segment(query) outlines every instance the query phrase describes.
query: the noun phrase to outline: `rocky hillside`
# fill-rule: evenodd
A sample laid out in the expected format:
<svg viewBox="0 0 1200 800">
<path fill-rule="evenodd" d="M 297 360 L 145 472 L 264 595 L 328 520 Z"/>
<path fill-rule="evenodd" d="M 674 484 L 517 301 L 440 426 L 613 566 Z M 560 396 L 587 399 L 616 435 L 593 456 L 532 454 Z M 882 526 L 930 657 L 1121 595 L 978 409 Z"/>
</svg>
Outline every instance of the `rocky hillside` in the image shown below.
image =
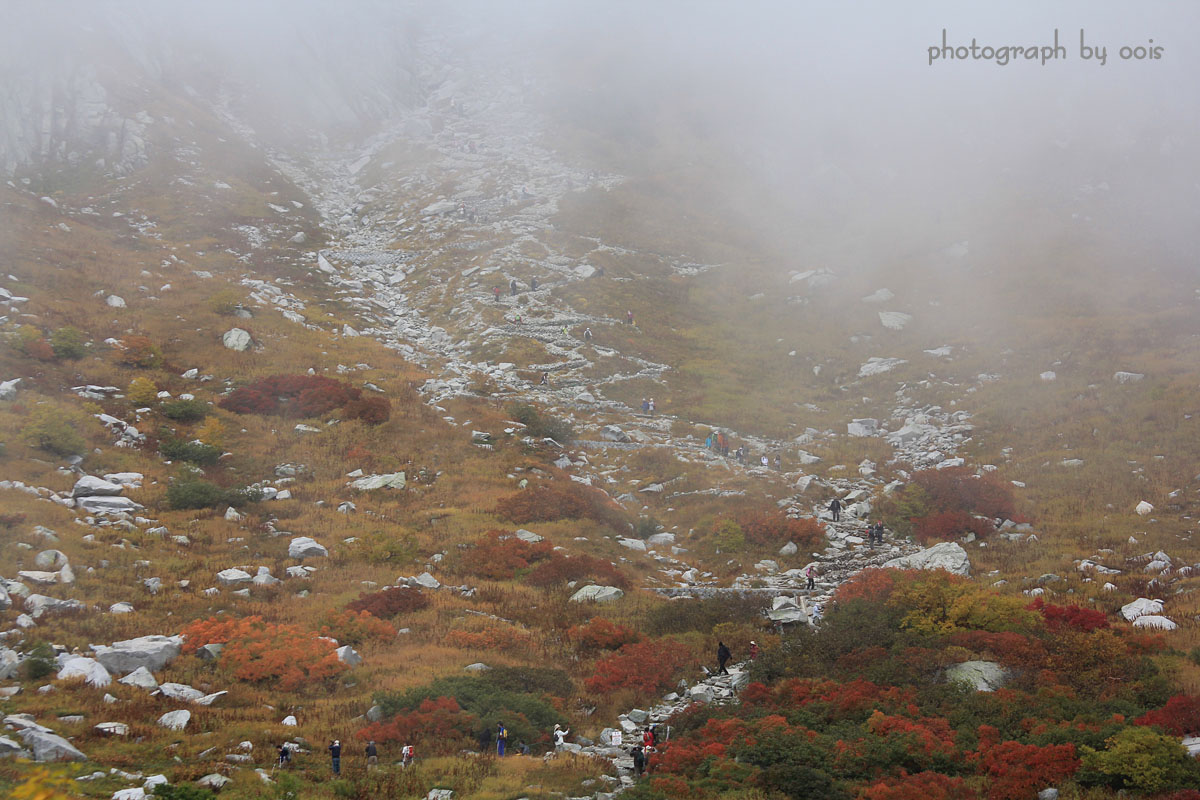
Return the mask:
<svg viewBox="0 0 1200 800">
<path fill-rule="evenodd" d="M 743 157 L 694 132 L 672 143 L 621 137 L 560 96 L 572 73 L 548 73 L 540 54 L 487 37 L 495 18 L 476 8 L 434 17 L 365 4 L 335 15 L 306 7 L 214 37 L 203 14 L 166 37 L 159 11 L 115 4 L 41 48 L 44 20 L 8 29 L 2 93 L 0 266 L 0 628 L 0 788 L 68 797 L 370 797 L 784 797 L 808 785 L 834 798 L 936 790 L 948 796 L 1026 797 L 1037 791 L 1159 794 L 1192 785 L 1200 672 L 1195 515 L 1194 293 L 1167 258 L 1161 281 L 1101 289 L 1116 260 L 1082 222 L 1047 252 L 1044 238 L 1076 215 L 1110 213 L 1109 187 L 1034 193 L 1027 238 L 1007 242 L 984 220 L 922 233 L 914 250 L 866 267 L 840 227 L 802 216 L 805 247 L 785 257 L 778 234 L 788 203 L 748 214 L 741 200 L 779 187 L 727 183 Z M 679 748 L 659 742 L 641 781 L 629 748 L 649 723 L 680 734 Z M 1124 771 L 1125 751 L 1167 759 L 1162 776 Z M 695 118 L 683 104 L 656 108 L 661 131 Z M 729 676 L 714 674 L 718 640 L 733 649 Z M 503 722 L 511 758 L 491 758 Z M 1089 279 L 1088 304 L 1060 305 Z M 402 766 L 402 745 L 417 746 L 416 766 Z M 326 748 L 343 745 L 339 775 Z"/>
</svg>

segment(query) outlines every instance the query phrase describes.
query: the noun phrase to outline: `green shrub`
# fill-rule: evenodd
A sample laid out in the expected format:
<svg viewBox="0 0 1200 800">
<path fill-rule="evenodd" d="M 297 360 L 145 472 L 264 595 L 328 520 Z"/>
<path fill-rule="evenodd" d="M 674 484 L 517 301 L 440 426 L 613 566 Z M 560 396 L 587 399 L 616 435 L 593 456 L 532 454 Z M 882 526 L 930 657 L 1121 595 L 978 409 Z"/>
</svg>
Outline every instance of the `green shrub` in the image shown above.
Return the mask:
<svg viewBox="0 0 1200 800">
<path fill-rule="evenodd" d="M 727 622 L 757 624 L 764 620 L 764 613 L 770 603 L 769 599 L 755 594 L 743 596 L 730 594 L 706 599 L 669 601 L 652 608 L 646 616 L 644 629 L 653 636 L 659 636 L 697 631 L 707 634 L 719 623 Z"/>
<path fill-rule="evenodd" d="M 634 526 L 634 537 L 641 539 L 646 539 L 655 534 L 662 528 L 660 524 L 653 516 L 640 516 Z"/>
<path fill-rule="evenodd" d="M 85 440 L 68 420 L 63 410 L 47 405 L 38 405 L 31 414 L 29 423 L 21 430 L 24 440 L 30 445 L 54 454 L 63 456 L 83 454 L 87 448 Z"/>
<path fill-rule="evenodd" d="M 55 654 L 52 648 L 46 643 L 42 642 L 33 647 L 26 658 L 21 662 L 21 670 L 25 678 L 29 680 L 38 680 L 47 676 L 55 671 Z"/>
<path fill-rule="evenodd" d="M 72 360 L 83 358 L 87 352 L 84 334 L 74 327 L 67 326 L 58 329 L 51 334 L 50 344 L 56 358 Z"/>
<path fill-rule="evenodd" d="M 574 440 L 574 432 L 570 423 L 544 414 L 532 405 L 521 403 L 509 405 L 507 411 L 512 419 L 525 425 L 527 434 L 536 438 L 550 438 L 563 445 L 567 444 Z"/>
<path fill-rule="evenodd" d="M 178 481 L 170 485 L 167 491 L 167 502 L 172 509 L 191 509 L 210 508 L 225 505 L 237 507 L 260 500 L 262 495 L 258 490 L 245 487 L 234 489 L 225 489 L 203 480 L 190 479 Z"/>
<path fill-rule="evenodd" d="M 214 800 L 215 795 L 210 789 L 184 784 L 175 785 L 167 784 L 159 784 L 154 787 L 153 796 L 162 800 Z"/>
<path fill-rule="evenodd" d="M 160 452 L 165 458 L 176 461 L 184 461 L 205 466 L 215 464 L 222 454 L 221 448 L 193 441 L 187 441 L 180 439 L 167 439 L 160 443 Z"/>
<path fill-rule="evenodd" d="M 170 419 L 183 422 L 194 422 L 205 418 L 211 410 L 208 404 L 199 400 L 192 399 L 188 400 L 175 400 L 164 403 L 160 409 L 163 415 Z"/>
</svg>

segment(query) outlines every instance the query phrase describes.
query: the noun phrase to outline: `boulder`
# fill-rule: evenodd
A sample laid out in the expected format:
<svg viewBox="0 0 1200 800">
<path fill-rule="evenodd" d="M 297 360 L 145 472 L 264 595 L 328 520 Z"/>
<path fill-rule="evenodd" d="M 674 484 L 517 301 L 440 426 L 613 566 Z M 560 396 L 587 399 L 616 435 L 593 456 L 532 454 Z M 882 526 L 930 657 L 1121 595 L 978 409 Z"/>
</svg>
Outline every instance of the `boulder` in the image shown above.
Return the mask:
<svg viewBox="0 0 1200 800">
<path fill-rule="evenodd" d="M 849 436 L 863 437 L 875 435 L 878 431 L 878 420 L 870 418 L 854 419 L 847 426 L 847 432 Z"/>
<path fill-rule="evenodd" d="M 1117 383 L 1122 384 L 1134 383 L 1139 382 L 1144 379 L 1145 375 L 1141 373 L 1137 373 L 1122 371 L 1118 371 L 1114 373 L 1113 378 Z"/>
<path fill-rule="evenodd" d="M 417 576 L 411 579 L 410 582 L 428 589 L 438 589 L 442 584 L 428 572 L 424 572 Z"/>
<path fill-rule="evenodd" d="M 197 780 L 196 784 L 202 788 L 218 791 L 233 780 L 218 773 L 211 773 Z"/>
<path fill-rule="evenodd" d="M 523 529 L 518 529 L 514 534 L 517 539 L 532 544 L 538 543 L 544 540 L 542 536 L 533 532 Z"/>
<path fill-rule="evenodd" d="M 5 401 L 14 399 L 17 394 L 17 385 L 21 382 L 22 378 L 18 378 L 0 382 L 0 401 Z"/>
<path fill-rule="evenodd" d="M 1157 630 L 1169 631 L 1176 630 L 1177 626 L 1175 622 L 1164 616 L 1151 614 L 1140 616 L 1133 621 L 1133 627 L 1138 628 Z"/>
<path fill-rule="evenodd" d="M 172 730 L 183 730 L 187 725 L 191 717 L 191 711 L 184 709 L 169 712 L 162 715 L 158 720 L 158 724 L 163 727 Z"/>
<path fill-rule="evenodd" d="M 351 667 L 355 667 L 361 665 L 363 659 L 350 645 L 344 645 L 336 649 L 337 656 L 339 661 L 346 664 Z"/>
<path fill-rule="evenodd" d="M 73 487 L 72 494 L 73 498 L 100 496 L 118 496 L 125 490 L 121 484 L 111 482 L 95 476 L 83 476 L 78 479 Z"/>
<path fill-rule="evenodd" d="M 301 559 L 328 557 L 329 553 L 324 546 L 307 536 L 296 536 L 288 546 L 288 558 Z"/>
<path fill-rule="evenodd" d="M 168 682 L 161 684 L 158 688 L 158 693 L 173 700 L 178 700 L 186 702 L 195 702 L 204 697 L 204 693 L 188 685 L 177 683 Z"/>
<path fill-rule="evenodd" d="M 112 677 L 108 670 L 100 663 L 94 659 L 77 656 L 71 656 L 63 661 L 56 676 L 60 681 L 75 678 L 83 678 L 86 683 L 94 687 L 101 687 L 109 685 L 112 681 Z"/>
<path fill-rule="evenodd" d="M 235 568 L 230 568 L 217 573 L 217 580 L 222 584 L 228 586 L 236 585 L 252 581 L 252 576 L 243 570 Z"/>
<path fill-rule="evenodd" d="M 886 329 L 900 331 L 913 319 L 912 315 L 903 312 L 889 311 L 878 312 L 880 322 Z"/>
<path fill-rule="evenodd" d="M 118 681 L 120 683 L 126 685 L 134 686 L 148 690 L 155 690 L 159 688 L 158 682 L 146 667 L 140 666 Z"/>
<path fill-rule="evenodd" d="M 1146 516 L 1153 512 L 1154 506 L 1148 502 L 1144 501 L 1140 501 L 1135 508 L 1135 512 L 1140 516 Z"/>
<path fill-rule="evenodd" d="M 792 623 L 803 622 L 808 623 L 810 619 L 804 599 L 800 597 L 779 596 L 773 599 L 771 609 L 767 615 L 772 621 L 782 623 Z"/>
<path fill-rule="evenodd" d="M 180 655 L 183 641 L 180 636 L 149 635 L 127 640 L 114 642 L 111 646 L 91 645 L 97 660 L 111 672 L 127 675 L 142 667 L 150 672 L 159 671 Z"/>
<path fill-rule="evenodd" d="M 886 568 L 911 569 L 942 569 L 958 575 L 969 576 L 970 572 L 970 562 L 965 550 L 956 542 L 943 542 L 914 554 L 890 560 L 883 565 Z"/>
<path fill-rule="evenodd" d="M 629 435 L 616 426 L 611 424 L 603 427 L 600 432 L 600 437 L 602 440 L 621 443 L 629 443 L 632 441 Z"/>
<path fill-rule="evenodd" d="M 90 513 L 97 514 L 109 513 L 113 514 L 122 512 L 129 513 L 136 513 L 145 507 L 129 498 L 113 496 L 89 496 L 76 499 L 77 509 Z"/>
<path fill-rule="evenodd" d="M 632 550 L 645 552 L 646 548 L 646 544 L 643 540 L 628 538 L 618 538 L 618 543 L 622 546 Z"/>
<path fill-rule="evenodd" d="M 579 589 L 570 597 L 570 601 L 579 603 L 583 602 L 610 603 L 619 600 L 625 593 L 617 587 L 608 586 L 590 585 Z"/>
<path fill-rule="evenodd" d="M 35 565 L 42 569 L 53 570 L 57 570 L 67 564 L 68 560 L 65 554 L 58 550 L 45 550 L 38 553 L 35 559 Z"/>
<path fill-rule="evenodd" d="M 798 551 L 798 546 L 794 543 L 790 541 L 778 550 L 778 555 L 786 557 L 795 555 Z"/>
<path fill-rule="evenodd" d="M 1012 677 L 1011 672 L 997 663 L 988 661 L 967 661 L 946 668 L 944 672 L 945 679 L 949 682 L 956 682 L 968 684 L 977 691 L 989 692 L 997 690 L 1006 684 Z"/>
<path fill-rule="evenodd" d="M 21 730 L 19 734 L 33 754 L 33 760 L 38 762 L 57 761 L 86 761 L 87 757 L 64 738 L 53 733 L 32 727 Z"/>
<path fill-rule="evenodd" d="M 39 594 L 31 594 L 23 599 L 24 608 L 35 619 L 39 618 L 44 614 L 50 612 L 59 612 L 82 611 L 87 607 L 79 600 L 63 600 Z"/>
<path fill-rule="evenodd" d="M 1121 607 L 1121 615 L 1128 621 L 1132 622 L 1141 616 L 1156 615 L 1161 614 L 1164 608 L 1162 600 L 1143 598 L 1139 598 Z"/>
<path fill-rule="evenodd" d="M 253 341 L 249 332 L 243 329 L 235 327 L 224 333 L 222 337 L 222 344 L 227 348 L 239 352 L 243 352 L 249 349 L 252 345 Z"/>
<path fill-rule="evenodd" d="M 0 680 L 7 680 L 17 677 L 20 663 L 20 658 L 16 651 L 6 647 L 0 647 Z"/>
<path fill-rule="evenodd" d="M 368 491 L 382 489 L 403 489 L 406 485 L 406 472 L 397 472 L 396 473 L 373 475 L 362 477 L 350 482 L 350 487 L 360 491 Z"/>
<path fill-rule="evenodd" d="M 101 733 L 116 736 L 124 736 L 128 735 L 129 727 L 126 723 L 120 722 L 103 722 L 94 726 L 94 729 Z"/>
</svg>

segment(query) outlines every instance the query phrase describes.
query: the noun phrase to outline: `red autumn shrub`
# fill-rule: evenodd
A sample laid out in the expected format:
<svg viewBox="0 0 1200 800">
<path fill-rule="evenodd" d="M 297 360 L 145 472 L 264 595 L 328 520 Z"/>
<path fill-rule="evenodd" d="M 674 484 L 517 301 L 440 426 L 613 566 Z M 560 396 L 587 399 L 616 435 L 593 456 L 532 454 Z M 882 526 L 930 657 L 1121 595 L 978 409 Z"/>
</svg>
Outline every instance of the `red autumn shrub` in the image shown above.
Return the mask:
<svg viewBox="0 0 1200 800">
<path fill-rule="evenodd" d="M 956 632 L 949 636 L 947 644 L 960 647 L 970 651 L 984 659 L 997 661 L 1007 666 L 1022 669 L 1038 669 L 1046 662 L 1046 645 L 1039 639 L 1014 632 L 993 632 L 978 630 Z"/>
<path fill-rule="evenodd" d="M 147 336 L 129 336 L 121 340 L 121 348 L 117 357 L 118 362 L 124 365 L 141 368 L 155 367 L 161 359 L 161 353 Z"/>
<path fill-rule="evenodd" d="M 658 693 L 672 685 L 679 670 L 690 662 L 689 648 L 672 640 L 647 641 L 624 644 L 619 650 L 601 659 L 596 665 L 594 674 L 585 681 L 585 688 L 594 694 L 602 694 L 627 687 L 646 694 Z"/>
<path fill-rule="evenodd" d="M 357 599 L 347 604 L 346 608 L 351 611 L 369 613 L 380 619 L 390 619 L 401 614 L 412 613 L 429 607 L 430 602 L 429 598 L 413 587 L 389 587 L 377 592 L 360 594 Z"/>
<path fill-rule="evenodd" d="M 462 710 L 453 698 L 443 696 L 433 699 L 426 699 L 414 710 L 396 715 L 393 719 L 370 724 L 355 733 L 360 740 L 382 743 L 392 742 L 414 744 L 419 753 L 440 754 L 449 754 L 457 752 L 470 741 L 472 728 L 476 720 L 474 715 Z"/>
<path fill-rule="evenodd" d="M 343 407 L 343 413 L 347 418 L 360 420 L 369 425 L 378 425 L 388 421 L 391 414 L 391 405 L 385 398 L 377 397 L 371 398 L 361 397 L 350 401 Z"/>
<path fill-rule="evenodd" d="M 624 511 L 601 491 L 572 481 L 558 486 L 543 486 L 527 489 L 501 499 L 497 504 L 496 514 L 516 524 L 550 521 L 561 519 L 590 519 L 607 525 L 620 533 L 628 533 L 630 529 Z"/>
<path fill-rule="evenodd" d="M 292 416 L 307 417 L 321 417 L 347 404 L 352 399 L 348 391 L 349 387 L 334 380 L 329 383 L 304 389 L 295 399 L 290 412 Z"/>
<path fill-rule="evenodd" d="M 587 555 L 564 555 L 553 552 L 550 558 L 541 562 L 530 572 L 524 581 L 529 585 L 541 588 L 561 585 L 571 581 L 593 580 L 600 584 L 626 589 L 630 587 L 630 581 L 617 567 L 607 560 Z"/>
<path fill-rule="evenodd" d="M 910 755 L 928 759 L 936 757 L 949 757 L 955 754 L 954 732 L 945 718 L 927 717 L 916 719 L 900 716 L 890 716 L 876 710 L 866 722 L 866 729 L 878 737 L 897 737 L 905 743 L 906 752 Z"/>
<path fill-rule="evenodd" d="M 1014 497 L 1011 485 L 990 474 L 978 476 L 967 466 L 917 471 L 912 476 L 912 483 L 923 489 L 930 499 L 932 508 L 941 511 L 954 511 L 973 512 L 989 517 L 1010 518 L 1014 513 Z"/>
<path fill-rule="evenodd" d="M 1083 608 L 1075 605 L 1059 606 L 1045 603 L 1041 597 L 1037 597 L 1027 608 L 1039 611 L 1046 620 L 1047 626 L 1050 630 L 1059 630 L 1065 627 L 1085 632 L 1089 632 L 1099 629 L 1111 627 L 1105 614 L 1099 610 Z"/>
<path fill-rule="evenodd" d="M 454 565 L 456 571 L 480 578 L 494 580 L 511 580 L 518 571 L 529 568 L 531 564 L 550 558 L 554 552 L 551 544 L 544 541 L 532 544 L 500 530 L 492 530 L 480 537 L 476 543 L 459 554 Z"/>
<path fill-rule="evenodd" d="M 902 772 L 900 776 L 881 779 L 872 784 L 861 789 L 858 795 L 859 800 L 969 800 L 977 796 L 969 788 L 963 778 L 946 776 L 939 773 L 926 771 L 909 775 Z"/>
<path fill-rule="evenodd" d="M 912 519 L 914 537 L 923 544 L 956 539 L 972 532 L 981 538 L 992 532 L 993 528 L 989 522 L 977 518 L 964 511 L 944 511 Z"/>
<path fill-rule="evenodd" d="M 270 415 L 278 413 L 279 405 L 276 397 L 256 388 L 248 387 L 243 387 L 236 390 L 219 401 L 218 405 L 222 408 L 238 414 L 253 414 Z"/>
<path fill-rule="evenodd" d="M 182 631 L 184 652 L 191 652 L 205 644 L 216 643 L 225 644 L 220 656 L 220 665 L 232 668 L 235 677 L 249 682 L 268 682 L 274 687 L 284 691 L 293 691 L 307 686 L 325 683 L 346 670 L 346 665 L 338 659 L 333 642 L 298 626 L 268 623 L 257 615 L 240 619 L 222 620 L 215 618 L 190 622 Z"/>
<path fill-rule="evenodd" d="M 889 599 L 896 584 L 896 579 L 906 572 L 910 574 L 916 572 L 874 568 L 867 568 L 855 574 L 837 588 L 834 596 L 835 602 L 847 602 L 857 599 L 863 599 L 875 603 L 884 603 Z"/>
<path fill-rule="evenodd" d="M 607 650 L 616 650 L 624 645 L 640 640 L 640 635 L 634 630 L 601 617 L 594 617 L 587 623 L 570 627 L 567 633 L 567 638 L 581 649 L 586 651 Z"/>
<path fill-rule="evenodd" d="M 1200 735 L 1200 697 L 1179 694 L 1171 697 L 1163 708 L 1150 711 L 1133 721 L 1136 725 L 1157 726 L 1172 735 L 1180 737 Z"/>
<path fill-rule="evenodd" d="M 397 634 L 396 628 L 389 623 L 365 611 L 355 611 L 347 609 L 324 617 L 319 631 L 320 635 L 334 638 L 341 644 L 357 645 L 371 639 L 385 641 L 395 638 Z"/>
<path fill-rule="evenodd" d="M 221 400 L 219 406 L 235 413 L 248 413 L 294 417 L 321 417 L 336 409 L 361 400 L 362 390 L 326 376 L 304 375 L 279 375 L 258 380 L 244 387 L 240 387 Z M 363 412 L 362 406 L 356 406 L 354 416 Z M 376 409 L 365 413 L 379 415 L 383 411 Z"/>
<path fill-rule="evenodd" d="M 1075 744 L 1051 745 L 1043 747 L 1007 741 L 985 746 L 981 735 L 979 751 L 975 754 L 979 767 L 979 772 L 990 779 L 987 794 L 988 800 L 1027 800 L 1043 787 L 1056 784 L 1074 774 L 1080 766 L 1080 760 L 1076 757 Z"/>
<path fill-rule="evenodd" d="M 790 541 L 795 543 L 802 552 L 825 546 L 825 530 L 823 525 L 814 518 L 791 519 L 779 511 L 747 513 L 736 520 L 740 526 L 747 542 L 762 546 L 777 548 Z"/>
</svg>

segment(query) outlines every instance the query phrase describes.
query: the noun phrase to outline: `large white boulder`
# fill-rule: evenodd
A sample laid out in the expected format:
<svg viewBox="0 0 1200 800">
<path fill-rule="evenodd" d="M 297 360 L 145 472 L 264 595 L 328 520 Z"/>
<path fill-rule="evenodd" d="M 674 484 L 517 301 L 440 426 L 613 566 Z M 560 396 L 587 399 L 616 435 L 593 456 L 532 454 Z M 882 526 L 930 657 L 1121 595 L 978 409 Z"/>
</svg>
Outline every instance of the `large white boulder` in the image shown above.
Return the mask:
<svg viewBox="0 0 1200 800">
<path fill-rule="evenodd" d="M 970 563 L 966 551 L 956 542 L 943 542 L 914 554 L 890 560 L 883 565 L 886 568 L 909 569 L 942 569 L 958 575 L 970 576 Z"/>
<path fill-rule="evenodd" d="M 1135 512 L 1140 516 L 1146 516 L 1153 512 L 1154 506 L 1145 500 L 1139 502 L 1135 508 Z"/>
<path fill-rule="evenodd" d="M 78 498 L 76 502 L 78 509 L 94 514 L 103 513 L 133 513 L 143 510 L 144 506 L 126 497 L 112 496 L 89 496 Z"/>
<path fill-rule="evenodd" d="M 118 496 L 125 490 L 121 484 L 111 482 L 95 476 L 82 476 L 76 482 L 72 491 L 72 496 L 76 498 L 82 497 L 105 496 Z"/>
<path fill-rule="evenodd" d="M 1139 598 L 1121 607 L 1121 615 L 1128 621 L 1132 622 L 1141 616 L 1156 615 L 1161 614 L 1164 608 L 1162 600 L 1144 598 Z"/>
<path fill-rule="evenodd" d="M 109 685 L 112 681 L 112 677 L 108 670 L 100 663 L 94 659 L 80 656 L 70 656 L 63 661 L 56 676 L 60 680 L 64 680 L 76 678 L 83 678 L 86 683 L 94 687 L 101 687 Z"/>
<path fill-rule="evenodd" d="M 53 761 L 86 761 L 87 757 L 80 751 L 64 738 L 48 731 L 30 727 L 20 731 L 20 735 L 27 747 L 32 750 L 34 761 L 42 762 Z"/>
<path fill-rule="evenodd" d="M 133 639 L 114 642 L 111 646 L 91 645 L 97 660 L 111 672 L 122 674 L 129 674 L 142 667 L 151 672 L 158 671 L 162 669 L 180 654 L 183 642 L 180 636 L 149 635 Z"/>
<path fill-rule="evenodd" d="M 296 537 L 290 541 L 288 553 L 289 557 L 295 559 L 302 559 L 314 557 L 328 557 L 328 552 L 326 548 L 309 537 Z"/>
<path fill-rule="evenodd" d="M 125 685 L 134 686 L 148 690 L 154 690 L 158 688 L 158 682 L 150 672 L 144 666 L 140 666 L 118 681 Z"/>
<path fill-rule="evenodd" d="M 995 662 L 983 661 L 967 661 L 946 668 L 944 674 L 947 682 L 953 682 L 966 683 L 977 691 L 990 692 L 1000 688 L 1012 678 L 1011 672 Z"/>
<path fill-rule="evenodd" d="M 899 331 L 903 329 L 913 319 L 912 315 L 903 312 L 889 311 L 877 312 L 881 323 L 886 328 Z"/>
<path fill-rule="evenodd" d="M 236 585 L 252 581 L 252 576 L 243 570 L 236 568 L 230 568 L 217 573 L 217 578 L 220 583 L 227 586 Z"/>
<path fill-rule="evenodd" d="M 406 472 L 397 472 L 396 473 L 373 475 L 362 477 L 350 482 L 350 487 L 360 491 L 368 491 L 388 488 L 403 489 L 406 485 Z"/>
<path fill-rule="evenodd" d="M 169 712 L 162 715 L 158 720 L 158 724 L 163 727 L 173 730 L 183 730 L 191 719 L 191 711 L 184 709 Z"/>
<path fill-rule="evenodd" d="M 249 349 L 252 344 L 252 338 L 249 332 L 240 328 L 232 328 L 223 334 L 222 338 L 222 342 L 225 347 L 234 351 L 243 352 Z"/>
<path fill-rule="evenodd" d="M 339 661 L 353 667 L 360 665 L 363 662 L 361 657 L 350 645 L 344 645 L 336 649 L 337 656 Z"/>
<path fill-rule="evenodd" d="M 607 586 L 589 585 L 579 589 L 570 598 L 570 602 L 583 602 L 610 603 L 620 599 L 625 593 L 617 587 Z"/>
<path fill-rule="evenodd" d="M 1177 629 L 1177 624 L 1165 616 L 1157 615 L 1141 615 L 1133 621 L 1133 627 L 1154 630 L 1171 631 Z"/>
</svg>

